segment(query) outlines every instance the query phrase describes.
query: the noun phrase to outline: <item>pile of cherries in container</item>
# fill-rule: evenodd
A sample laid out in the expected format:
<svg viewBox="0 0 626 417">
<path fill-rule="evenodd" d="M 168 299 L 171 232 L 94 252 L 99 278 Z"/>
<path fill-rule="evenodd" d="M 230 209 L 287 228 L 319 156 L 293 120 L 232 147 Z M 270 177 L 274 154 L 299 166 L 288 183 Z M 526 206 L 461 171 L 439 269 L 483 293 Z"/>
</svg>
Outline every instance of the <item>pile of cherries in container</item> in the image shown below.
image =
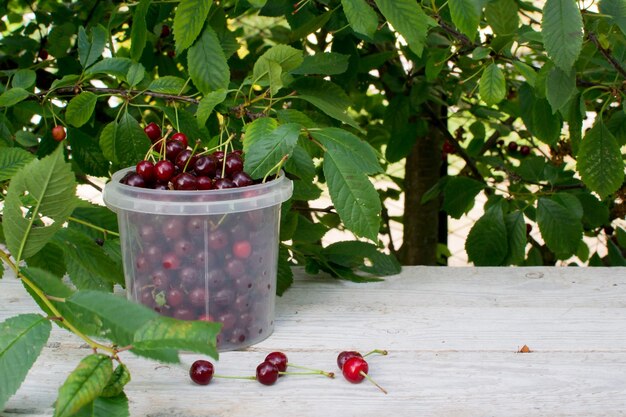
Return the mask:
<svg viewBox="0 0 626 417">
<path fill-rule="evenodd" d="M 220 350 L 238 349 L 264 339 L 272 332 L 276 268 L 276 248 L 267 242 L 278 242 L 277 216 L 272 212 L 281 206 L 221 214 L 185 215 L 130 213 L 127 221 L 132 234 L 127 252 L 133 254 L 125 264 L 125 269 L 132 277 L 127 288 L 134 299 L 163 315 L 183 320 L 200 320 L 222 323 L 222 328 L 217 340 Z M 166 190 L 209 190 L 248 186 L 254 183 L 243 170 L 243 161 L 240 152 L 205 151 L 195 152 L 188 148 L 187 137 L 179 132 L 168 139 L 161 137 L 161 129 L 151 122 L 144 130 L 153 143 L 148 155 L 163 157 L 154 163 L 146 159 L 138 163 L 136 169 L 125 175 L 121 182 L 129 186 Z M 168 201 L 177 191 L 165 191 L 166 196 L 153 196 Z"/>
<path fill-rule="evenodd" d="M 243 170 L 244 164 L 241 150 L 234 150 L 227 153 L 220 149 L 211 151 L 203 149 L 190 149 L 187 136 L 181 132 L 174 133 L 170 139 L 163 136 L 160 128 L 156 123 L 152 122 L 145 127 L 144 131 L 153 144 L 146 158 L 137 164 L 135 170 L 128 173 L 120 180 L 121 183 L 136 187 L 164 190 L 205 190 L 234 188 L 248 186 L 254 184 L 252 178 Z"/>
</svg>

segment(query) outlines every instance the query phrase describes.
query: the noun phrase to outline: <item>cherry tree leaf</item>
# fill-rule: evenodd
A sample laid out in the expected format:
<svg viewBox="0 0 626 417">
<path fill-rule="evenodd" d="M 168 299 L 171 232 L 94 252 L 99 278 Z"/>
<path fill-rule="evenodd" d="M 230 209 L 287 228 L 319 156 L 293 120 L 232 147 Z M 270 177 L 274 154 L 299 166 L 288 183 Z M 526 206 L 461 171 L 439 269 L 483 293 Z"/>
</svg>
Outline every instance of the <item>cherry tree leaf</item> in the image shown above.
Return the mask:
<svg viewBox="0 0 626 417">
<path fill-rule="evenodd" d="M 14 175 L 25 165 L 34 159 L 34 155 L 31 153 L 19 147 L 15 147 L 11 148 L 4 148 L 0 154 L 0 182 L 9 179 Z"/>
<path fill-rule="evenodd" d="M 175 14 L 173 26 L 173 30 L 175 41 L 177 56 L 193 44 L 196 39 L 201 32 L 208 15 L 213 2 L 212 0 L 181 0 L 178 5 Z"/>
<path fill-rule="evenodd" d="M 472 41 L 474 40 L 479 25 L 482 12 L 482 2 L 477 0 L 449 0 L 448 5 L 449 5 L 451 17 L 453 22 L 460 30 L 464 34 Z"/>
<path fill-rule="evenodd" d="M 494 63 L 490 63 L 484 70 L 481 76 L 479 86 L 479 92 L 482 99 L 489 105 L 493 105 L 498 103 L 503 100 L 506 95 L 506 83 L 504 74 L 500 68 Z"/>
<path fill-rule="evenodd" d="M 341 1 L 344 13 L 353 31 L 370 38 L 373 38 L 378 28 L 378 17 L 376 13 L 368 3 L 364 0 L 343 0 Z"/>
<path fill-rule="evenodd" d="M 495 204 L 485 211 L 484 215 L 474 223 L 469 233 L 465 243 L 465 247 L 469 260 L 477 266 L 494 266 L 501 265 L 507 256 L 508 250 L 508 240 L 507 229 L 501 207 Z"/>
<path fill-rule="evenodd" d="M 189 50 L 187 59 L 189 72 L 191 78 L 195 86 L 205 95 L 212 91 L 227 88 L 230 80 L 230 71 L 223 51 L 220 45 L 219 40 L 214 30 L 209 26 L 207 26 L 200 37 Z"/>
<path fill-rule="evenodd" d="M 130 56 L 132 60 L 138 62 L 146 45 L 148 29 L 147 30 L 146 17 L 147 13 L 152 0 L 140 0 L 136 6 L 133 15 L 131 29 L 131 37 Z"/>
<path fill-rule="evenodd" d="M 572 0 L 547 0 L 543 7 L 542 32 L 544 46 L 548 55 L 557 66 L 565 71 L 570 71 L 578 57 L 582 49 L 583 37 L 583 23 L 581 13 L 578 7 L 578 3 Z"/>
<path fill-rule="evenodd" d="M 78 128 L 88 122 L 94 112 L 97 100 L 97 96 L 93 93 L 88 91 L 84 91 L 71 99 L 67 106 L 66 113 L 66 121 L 70 124 Z"/>
<path fill-rule="evenodd" d="M 432 18 L 425 14 L 419 3 L 412 0 L 375 0 L 376 4 L 383 15 L 391 24 L 406 40 L 410 48 L 417 56 L 421 56 L 425 44 L 428 31 L 430 27 L 436 26 L 436 22 Z"/>
<path fill-rule="evenodd" d="M 548 248 L 560 259 L 565 259 L 575 254 L 582 237 L 583 230 L 582 229 L 581 218 L 577 216 L 575 212 L 558 201 L 542 197 L 538 199 L 537 214 L 537 221 L 542 236 Z"/>
</svg>

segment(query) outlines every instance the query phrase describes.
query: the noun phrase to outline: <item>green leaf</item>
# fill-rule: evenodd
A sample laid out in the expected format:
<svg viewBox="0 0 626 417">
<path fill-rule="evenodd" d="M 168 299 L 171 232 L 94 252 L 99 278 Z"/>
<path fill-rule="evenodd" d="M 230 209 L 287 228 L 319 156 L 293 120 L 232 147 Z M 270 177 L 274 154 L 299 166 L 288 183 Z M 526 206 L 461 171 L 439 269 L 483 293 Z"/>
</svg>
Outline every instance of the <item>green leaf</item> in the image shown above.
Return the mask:
<svg viewBox="0 0 626 417">
<path fill-rule="evenodd" d="M 328 186 L 331 199 L 341 219 L 347 228 L 359 236 L 368 238 L 373 241 L 377 240 L 380 222 L 381 203 L 378 194 L 369 179 L 355 161 L 354 155 L 347 157 L 345 152 L 336 146 L 330 146 L 324 154 L 323 170 Z"/>
<path fill-rule="evenodd" d="M 311 74 L 334 75 L 344 73 L 348 68 L 350 56 L 332 52 L 325 53 L 318 53 L 314 55 L 305 56 L 301 65 L 297 68 L 291 71 L 292 74 Z"/>
<path fill-rule="evenodd" d="M 253 81 L 256 83 L 276 83 L 276 77 L 280 75 L 275 66 L 278 64 L 284 73 L 292 71 L 299 67 L 303 62 L 302 51 L 286 45 L 276 45 L 269 49 L 260 56 L 255 63 L 253 69 Z M 274 94 L 280 87 L 275 87 L 272 89 Z M 280 82 L 282 87 L 282 78 Z"/>
<path fill-rule="evenodd" d="M 579 199 L 583 209 L 582 223 L 590 229 L 597 228 L 609 223 L 610 223 L 609 214 L 610 214 L 608 206 L 604 204 L 593 194 L 586 192 L 582 192 L 574 195 Z"/>
<path fill-rule="evenodd" d="M 539 198 L 537 210 L 537 222 L 543 238 L 548 248 L 560 259 L 565 259 L 575 254 L 579 243 L 582 238 L 582 230 L 581 219 L 570 210 L 558 202 L 545 198 Z"/>
<path fill-rule="evenodd" d="M 68 128 L 68 137 L 72 150 L 72 159 L 84 174 L 100 177 L 104 177 L 108 176 L 110 162 L 104 156 L 96 138 L 78 129 L 72 128 Z"/>
<path fill-rule="evenodd" d="M 291 157 L 287 161 L 285 165 L 285 170 L 290 173 L 305 181 L 312 182 L 316 174 L 315 167 L 313 160 L 306 150 L 302 146 L 298 145 L 294 149 Z"/>
<path fill-rule="evenodd" d="M 547 0 L 543 8 L 542 29 L 543 42 L 547 53 L 551 60 L 560 68 L 565 71 L 570 71 L 581 52 L 583 40 L 583 23 L 581 14 L 578 7 L 578 3 L 572 0 Z"/>
<path fill-rule="evenodd" d="M 622 0 L 601 0 L 599 3 L 599 9 L 601 14 L 610 16 L 613 24 L 617 25 L 623 34 L 626 35 L 626 3 Z"/>
<path fill-rule="evenodd" d="M 323 128 L 311 132 L 311 136 L 321 143 L 334 154 L 343 159 L 351 159 L 353 164 L 366 174 L 374 174 L 382 172 L 382 168 L 380 164 L 376 153 L 372 146 L 367 143 L 348 131 L 338 128 Z M 358 158 L 353 157 L 358 154 Z"/>
<path fill-rule="evenodd" d="M 364 0 L 343 0 L 341 1 L 344 13 L 353 31 L 367 37 L 368 38 L 373 39 L 378 28 L 378 17 L 376 13 L 368 3 Z"/>
<path fill-rule="evenodd" d="M 114 283 L 123 284 L 124 280 L 123 272 L 120 266 L 111 260 L 100 246 L 90 237 L 74 229 L 65 228 L 59 231 L 55 236 L 54 240 L 63 250 L 68 273 L 73 284 L 79 289 L 90 289 L 104 291 L 111 291 Z"/>
<path fill-rule="evenodd" d="M 97 97 L 93 92 L 84 91 L 70 100 L 67 106 L 66 113 L 66 121 L 70 124 L 76 127 L 80 127 L 89 121 L 95 109 Z"/>
<path fill-rule="evenodd" d="M 533 105 L 531 114 L 532 120 L 532 128 L 528 126 L 532 134 L 545 143 L 549 145 L 555 145 L 559 138 L 562 126 L 562 120 L 559 114 L 553 115 L 551 106 L 546 99 L 536 99 Z"/>
<path fill-rule="evenodd" d="M 221 324 L 202 321 L 188 321 L 178 320 L 168 317 L 160 316 L 148 322 L 134 333 L 134 337 L 133 344 L 136 348 L 144 350 L 169 348 L 196 352 L 206 354 L 218 360 L 218 352 L 216 348 L 216 338 L 221 328 Z"/>
<path fill-rule="evenodd" d="M 139 161 L 143 159 L 150 146 L 150 141 L 137 121 L 128 113 L 124 113 L 121 118 L 115 132 L 115 136 L 113 148 L 115 152 L 116 159 L 120 165 L 127 166 L 135 165 Z M 110 129 L 106 133 L 111 134 Z"/>
<path fill-rule="evenodd" d="M 102 396 L 98 397 L 92 402 L 80 409 L 73 417 L 130 417 L 128 399 L 124 393 L 120 393 L 119 395 L 112 397 L 104 397 Z"/>
<path fill-rule="evenodd" d="M 479 92 L 482 99 L 488 105 L 493 105 L 498 103 L 503 100 L 506 95 L 506 83 L 503 71 L 494 63 L 490 63 L 484 70 L 481 76 L 479 86 Z"/>
<path fill-rule="evenodd" d="M 281 160 L 285 156 L 290 157 L 297 143 L 300 130 L 300 125 L 292 123 L 279 126 L 269 134 L 256 135 L 254 130 L 251 132 L 247 129 L 244 144 L 244 151 L 246 155 L 244 163 L 245 170 L 254 179 L 262 178 L 269 173 Z"/>
<path fill-rule="evenodd" d="M 13 256 L 18 260 L 30 257 L 39 251 L 62 226 L 71 213 L 76 203 L 75 191 L 76 185 L 74 177 L 70 164 L 64 161 L 63 147 L 59 146 L 53 153 L 40 160 L 34 160 L 28 164 L 13 177 L 6 196 L 3 217 L 3 226 L 8 248 Z M 22 211 L 23 204 L 20 198 L 26 193 L 35 200 L 33 205 L 27 208 L 29 214 L 25 217 Z M 41 216 L 47 216 L 51 221 L 48 225 L 35 227 L 35 222 L 40 220 Z"/>
<path fill-rule="evenodd" d="M 133 87 L 139 84 L 145 77 L 145 69 L 143 65 L 139 63 L 133 63 L 129 68 L 128 72 L 126 75 L 126 79 L 129 85 Z"/>
<path fill-rule="evenodd" d="M 130 373 L 125 365 L 120 363 L 116 368 L 113 373 L 107 384 L 104 388 L 101 394 L 101 397 L 116 397 L 123 393 L 124 386 L 132 379 Z"/>
<path fill-rule="evenodd" d="M 128 58 L 106 58 L 101 61 L 97 62 L 86 71 L 87 74 L 104 74 L 111 75 L 119 79 L 124 80 L 126 79 L 126 76 L 133 62 Z"/>
<path fill-rule="evenodd" d="M 32 147 L 36 146 L 39 142 L 37 136 L 33 133 L 29 131 L 20 130 L 15 133 L 15 138 L 16 142 L 22 146 L 27 147 Z"/>
<path fill-rule="evenodd" d="M 109 356 L 101 354 L 92 354 L 82 359 L 78 366 L 72 372 L 60 388 L 55 408 L 55 417 L 62 417 L 71 416 L 83 407 L 97 398 L 105 387 L 112 374 L 112 360 Z"/>
<path fill-rule="evenodd" d="M 146 16 L 152 0 L 140 0 L 136 6 L 132 18 L 131 32 L 130 39 L 131 37 L 130 56 L 132 60 L 138 62 L 146 45 L 148 31 L 146 21 Z"/>
<path fill-rule="evenodd" d="M 495 0 L 487 3 L 484 11 L 486 20 L 488 24 L 497 35 L 504 36 L 513 34 L 518 29 L 520 21 L 518 13 L 518 6 L 515 0 Z"/>
<path fill-rule="evenodd" d="M 0 154 L 0 181 L 4 181 L 11 178 L 23 167 L 34 159 L 34 155 L 20 148 L 15 147 L 13 148 L 3 148 Z"/>
<path fill-rule="evenodd" d="M 66 75 L 59 79 L 54 80 L 52 84 L 50 89 L 53 90 L 57 88 L 68 86 L 73 86 L 77 84 L 80 80 L 82 78 L 78 75 Z M 87 70 L 86 73 L 89 73 L 89 70 Z M 97 65 L 100 63 L 96 64 Z"/>
<path fill-rule="evenodd" d="M 177 7 L 174 19 L 173 30 L 176 47 L 176 54 L 179 55 L 186 49 L 192 45 L 201 32 L 208 15 L 213 2 L 212 0 L 181 0 Z"/>
<path fill-rule="evenodd" d="M 607 242 L 608 255 L 607 256 L 610 266 L 619 266 L 623 267 L 626 266 L 626 260 L 623 255 L 621 249 L 610 239 L 608 239 Z"/>
<path fill-rule="evenodd" d="M 509 251 L 508 242 L 508 237 L 506 225 L 500 205 L 494 205 L 485 211 L 485 214 L 475 222 L 470 231 L 466 240 L 465 247 L 469 260 L 477 266 L 497 266 L 503 264 Z"/>
<path fill-rule="evenodd" d="M 213 111 L 216 105 L 220 104 L 225 100 L 227 95 L 227 91 L 223 89 L 218 89 L 220 90 L 213 91 L 204 96 L 200 101 L 196 112 L 196 116 L 199 127 L 204 127 L 208 119 Z"/>
<path fill-rule="evenodd" d="M 362 131 L 358 124 L 348 113 L 348 108 L 350 105 L 350 99 L 342 89 L 334 83 L 327 81 L 310 77 L 299 79 L 290 85 L 298 94 L 292 98 L 298 98 L 307 101 L 321 110 L 329 116 Z"/>
<path fill-rule="evenodd" d="M 146 307 L 137 303 L 130 301 L 123 297 L 99 291 L 82 290 L 66 299 L 66 303 L 75 311 L 79 311 L 96 315 L 101 322 L 101 336 L 108 338 L 119 346 L 127 346 L 133 342 L 135 332 L 152 319 L 158 317 L 157 313 Z M 178 352 L 168 349 L 144 351 L 139 349 L 130 350 L 139 355 L 160 360 L 166 362 L 179 363 Z"/>
<path fill-rule="evenodd" d="M 188 64 L 189 74 L 195 86 L 205 95 L 214 90 L 223 89 L 227 89 L 230 79 L 230 71 L 223 51 L 220 45 L 219 40 L 214 30 L 209 26 L 207 26 L 198 40 L 189 50 L 188 55 Z"/>
<path fill-rule="evenodd" d="M 289 261 L 289 254 L 287 249 L 282 245 L 280 245 L 279 250 L 277 272 L 277 290 L 276 288 L 277 295 L 282 296 L 285 291 L 292 285 L 293 281 L 293 272 L 292 267 Z"/>
<path fill-rule="evenodd" d="M 164 76 L 154 80 L 149 84 L 148 89 L 150 91 L 168 94 L 182 94 L 185 87 L 185 81 L 181 78 L 173 76 Z"/>
<path fill-rule="evenodd" d="M 162 109 L 163 111 L 169 121 L 170 121 L 177 131 L 183 132 L 187 135 L 190 144 L 200 139 L 205 145 L 210 136 L 210 135 L 206 127 L 203 126 L 199 127 L 197 120 L 191 112 L 187 110 L 181 109 L 176 110 L 175 108 L 169 106 Z"/>
<path fill-rule="evenodd" d="M 525 259 L 525 250 L 527 242 L 526 225 L 522 211 L 515 211 L 507 214 L 505 217 L 505 222 L 507 230 L 508 242 L 508 253 L 505 261 L 504 262 L 505 265 L 518 265 Z"/>
<path fill-rule="evenodd" d="M 472 41 L 475 39 L 475 38 L 480 21 L 482 12 L 482 2 L 475 0 L 449 0 L 448 4 L 452 20 L 456 27 Z"/>
<path fill-rule="evenodd" d="M 391 24 L 404 38 L 407 42 L 410 48 L 417 56 L 421 56 L 426 40 L 426 38 L 429 28 L 436 26 L 436 22 L 426 14 L 418 3 L 412 0 L 374 0 L 383 15 Z"/>
<path fill-rule="evenodd" d="M 100 25 L 92 26 L 91 33 L 91 41 L 88 37 L 84 27 L 79 27 L 78 38 L 78 51 L 80 64 L 83 68 L 87 68 L 100 58 L 104 50 L 106 44 L 108 33 L 106 29 Z"/>
<path fill-rule="evenodd" d="M 564 110 L 569 101 L 577 91 L 575 72 L 572 70 L 564 71 L 557 67 L 551 69 L 546 80 L 546 97 L 552 108 L 552 112 L 553 114 L 560 110 Z"/>
<path fill-rule="evenodd" d="M 114 121 L 104 126 L 104 127 L 100 133 L 99 141 L 99 145 L 105 158 L 111 161 L 115 164 L 118 164 L 116 148 L 116 135 L 118 124 Z"/>
<path fill-rule="evenodd" d="M 521 74 L 530 86 L 535 87 L 535 81 L 537 76 L 535 70 L 530 66 L 520 61 L 513 61 L 513 65 L 517 71 Z"/>
<path fill-rule="evenodd" d="M 31 94 L 23 88 L 12 88 L 4 91 L 0 96 L 0 107 L 11 107 L 27 98 Z"/>
<path fill-rule="evenodd" d="M 624 180 L 624 161 L 621 154 L 620 148 L 615 138 L 600 119 L 585 135 L 581 143 L 577 157 L 577 168 L 585 185 L 599 194 L 602 199 L 618 190 L 621 186 Z"/>
<path fill-rule="evenodd" d="M 401 270 L 401 265 L 394 256 L 384 253 L 375 245 L 367 242 L 355 241 L 340 241 L 329 245 L 323 249 L 322 253 L 332 262 L 351 268 L 357 268 L 368 273 L 379 276 L 398 274 Z"/>
<path fill-rule="evenodd" d="M 51 329 L 51 323 L 44 317 L 37 314 L 22 314 L 7 319 L 0 324 L 0 375 L 0 410 L 4 409 L 6 402 L 18 389 L 24 380 L 28 372 L 36 360 L 49 337 Z"/>
<path fill-rule="evenodd" d="M 13 76 L 11 83 L 12 87 L 19 88 L 28 89 L 34 85 L 36 81 L 36 75 L 35 71 L 28 69 L 18 69 Z"/>
<path fill-rule="evenodd" d="M 485 184 L 476 180 L 467 177 L 453 176 L 447 180 L 444 190 L 444 199 L 442 208 L 453 218 L 458 219 L 469 211 L 474 205 L 476 195 L 485 188 Z"/>
<path fill-rule="evenodd" d="M 270 94 L 273 96 L 277 94 L 279 90 L 283 87 L 283 72 L 282 68 L 279 63 L 271 60 L 266 60 L 267 68 L 267 78 L 270 88 Z"/>
</svg>

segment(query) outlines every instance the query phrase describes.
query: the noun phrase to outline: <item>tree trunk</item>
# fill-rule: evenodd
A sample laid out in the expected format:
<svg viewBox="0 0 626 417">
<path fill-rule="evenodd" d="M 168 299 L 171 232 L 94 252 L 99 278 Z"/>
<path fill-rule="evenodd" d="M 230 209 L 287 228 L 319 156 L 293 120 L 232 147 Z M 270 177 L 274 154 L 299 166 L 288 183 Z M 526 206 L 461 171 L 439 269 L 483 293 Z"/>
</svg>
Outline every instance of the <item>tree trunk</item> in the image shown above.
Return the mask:
<svg viewBox="0 0 626 417">
<path fill-rule="evenodd" d="M 437 259 L 436 255 L 437 245 L 441 238 L 441 226 L 440 209 L 440 199 L 434 199 L 425 204 L 421 204 L 421 200 L 424 194 L 436 184 L 440 177 L 442 161 L 441 156 L 441 145 L 443 138 L 440 132 L 433 126 L 426 137 L 417 140 L 406 160 L 404 186 L 405 196 L 403 222 L 404 228 L 403 243 L 399 253 L 400 262 L 405 265 L 435 265 Z"/>
</svg>

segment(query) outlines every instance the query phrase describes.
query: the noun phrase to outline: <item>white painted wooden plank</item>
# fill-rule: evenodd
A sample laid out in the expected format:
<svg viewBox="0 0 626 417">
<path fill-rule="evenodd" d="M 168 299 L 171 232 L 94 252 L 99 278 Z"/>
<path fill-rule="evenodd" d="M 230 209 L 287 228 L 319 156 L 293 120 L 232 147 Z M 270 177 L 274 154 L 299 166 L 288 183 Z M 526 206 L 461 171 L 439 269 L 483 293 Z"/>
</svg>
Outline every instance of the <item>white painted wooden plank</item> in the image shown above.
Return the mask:
<svg viewBox="0 0 626 417">
<path fill-rule="evenodd" d="M 343 349 L 389 348 L 390 356 L 370 359 L 370 374 L 391 392 L 387 397 L 368 384 L 351 385 L 340 377 L 332 381 L 319 377 L 285 377 L 271 388 L 249 381 L 219 380 L 207 387 L 194 386 L 187 377 L 187 367 L 198 355 L 184 355 L 184 365 L 177 367 L 165 366 L 127 354 L 123 356 L 134 377 L 127 389 L 133 416 L 314 416 L 340 414 L 347 416 L 414 415 L 456 416 L 520 415 L 626 416 L 626 269 L 540 268 L 435 268 L 410 267 L 382 283 L 361 285 L 320 278 L 298 278 L 293 288 L 278 300 L 275 335 L 245 352 L 224 352 L 217 366 L 220 374 L 250 374 L 270 350 L 285 350 L 292 362 L 333 370 L 336 354 Z M 58 385 L 88 351 L 80 340 L 56 328 L 50 342 L 18 393 L 9 402 L 3 416 L 50 416 Z M 17 280 L 6 277 L 0 283 L 0 319 L 37 309 Z M 515 353 L 525 343 L 535 351 L 529 354 Z"/>
</svg>

